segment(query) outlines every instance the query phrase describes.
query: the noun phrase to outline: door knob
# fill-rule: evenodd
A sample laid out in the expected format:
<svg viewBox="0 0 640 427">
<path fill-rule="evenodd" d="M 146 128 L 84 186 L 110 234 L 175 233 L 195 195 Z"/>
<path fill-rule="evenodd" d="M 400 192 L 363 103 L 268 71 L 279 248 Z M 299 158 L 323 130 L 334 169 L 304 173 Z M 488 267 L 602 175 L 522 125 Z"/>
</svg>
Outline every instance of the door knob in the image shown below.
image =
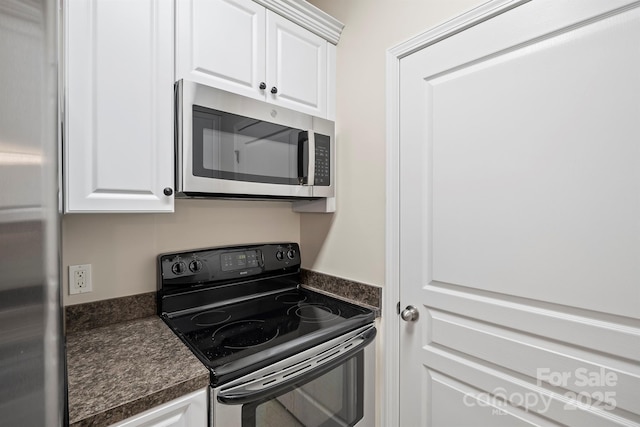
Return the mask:
<svg viewBox="0 0 640 427">
<path fill-rule="evenodd" d="M 277 94 L 278 91 L 277 86 L 276 88 L 275 86 L 271 88 L 271 93 L 273 94 Z"/>
<path fill-rule="evenodd" d="M 413 306 L 409 304 L 401 313 L 401 317 L 403 320 L 408 322 L 417 321 L 419 317 L 419 313 L 417 309 Z"/>
</svg>

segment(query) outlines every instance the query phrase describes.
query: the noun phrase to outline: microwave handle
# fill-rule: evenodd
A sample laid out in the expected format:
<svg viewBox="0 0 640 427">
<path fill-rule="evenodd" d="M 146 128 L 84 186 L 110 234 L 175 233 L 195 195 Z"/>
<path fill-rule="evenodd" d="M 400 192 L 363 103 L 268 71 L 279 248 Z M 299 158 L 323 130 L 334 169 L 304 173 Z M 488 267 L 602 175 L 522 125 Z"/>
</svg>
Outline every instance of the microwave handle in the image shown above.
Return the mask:
<svg viewBox="0 0 640 427">
<path fill-rule="evenodd" d="M 298 177 L 301 185 L 314 185 L 315 175 L 315 133 L 311 130 L 307 131 L 301 132 L 299 136 L 298 145 Z M 305 163 L 306 165 L 306 171 L 305 168 Z"/>
<path fill-rule="evenodd" d="M 316 152 L 315 145 L 315 132 L 311 130 L 307 131 L 308 137 L 308 176 L 307 185 L 312 186 L 315 184 L 315 156 Z"/>
</svg>

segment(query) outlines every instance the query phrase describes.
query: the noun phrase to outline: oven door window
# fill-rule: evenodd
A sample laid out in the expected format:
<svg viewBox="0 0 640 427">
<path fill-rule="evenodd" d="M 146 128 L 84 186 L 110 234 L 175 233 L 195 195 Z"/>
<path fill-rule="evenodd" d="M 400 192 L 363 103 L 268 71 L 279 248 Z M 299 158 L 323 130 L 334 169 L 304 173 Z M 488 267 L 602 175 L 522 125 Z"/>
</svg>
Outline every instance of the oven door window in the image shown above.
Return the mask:
<svg viewBox="0 0 640 427">
<path fill-rule="evenodd" d="M 308 150 L 307 132 L 302 130 L 197 106 L 193 106 L 193 163 L 192 168 L 195 176 L 241 181 L 294 185 L 300 184 L 302 172 L 307 169 L 304 163 L 308 162 Z"/>
<path fill-rule="evenodd" d="M 301 382 L 278 394 L 257 402 L 252 402 L 242 406 L 242 427 L 342 427 L 353 426 L 363 417 L 364 383 L 364 375 L 363 352 L 359 351 L 356 355 L 329 371 L 313 379 Z"/>
</svg>

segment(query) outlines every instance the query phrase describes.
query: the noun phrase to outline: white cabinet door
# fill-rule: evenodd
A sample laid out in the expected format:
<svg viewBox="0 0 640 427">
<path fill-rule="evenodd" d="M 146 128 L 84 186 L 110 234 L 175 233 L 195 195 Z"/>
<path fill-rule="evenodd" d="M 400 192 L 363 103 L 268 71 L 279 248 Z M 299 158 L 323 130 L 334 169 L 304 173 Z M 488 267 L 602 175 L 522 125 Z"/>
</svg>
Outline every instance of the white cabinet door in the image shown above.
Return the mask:
<svg viewBox="0 0 640 427">
<path fill-rule="evenodd" d="M 176 79 L 186 79 L 246 96 L 267 101 L 320 117 L 327 117 L 327 104 L 334 101 L 333 92 L 328 95 L 328 88 L 335 90 L 331 83 L 335 69 L 335 47 L 321 37 L 251 0 L 178 0 L 176 8 Z"/>
<path fill-rule="evenodd" d="M 327 41 L 286 19 L 270 11 L 267 11 L 267 53 L 266 60 L 267 80 L 267 99 L 282 106 L 325 118 L 327 110 Z"/>
<path fill-rule="evenodd" d="M 65 3 L 66 59 L 65 96 L 65 212 L 92 212 L 115 211 L 130 212 L 173 211 L 173 195 L 164 195 L 164 189 L 173 189 L 173 3 L 162 0 L 69 0 Z"/>
<path fill-rule="evenodd" d="M 110 427 L 207 427 L 208 412 L 207 411 L 207 390 L 203 389 L 176 399 L 115 424 Z"/>
<path fill-rule="evenodd" d="M 480 21 L 464 16 L 457 20 L 464 28 L 433 29 L 434 43 L 400 60 L 399 259 L 401 306 L 415 305 L 420 317 L 400 324 L 400 426 L 640 426 L 640 176 L 640 49 L 640 3 L 632 0 L 537 0 L 506 7 L 499 13 L 488 5 Z"/>
<path fill-rule="evenodd" d="M 186 79 L 250 97 L 264 99 L 265 91 L 260 89 L 260 84 L 265 78 L 264 66 L 265 62 L 265 8 L 250 0 L 178 0 L 176 4 L 176 79 Z"/>
</svg>

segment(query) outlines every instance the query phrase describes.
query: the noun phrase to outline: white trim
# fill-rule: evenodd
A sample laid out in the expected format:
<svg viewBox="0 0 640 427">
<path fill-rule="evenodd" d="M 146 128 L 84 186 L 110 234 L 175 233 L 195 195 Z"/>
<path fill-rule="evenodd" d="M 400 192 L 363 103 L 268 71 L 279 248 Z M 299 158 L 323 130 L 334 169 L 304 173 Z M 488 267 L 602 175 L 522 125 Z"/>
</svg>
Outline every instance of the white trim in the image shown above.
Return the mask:
<svg viewBox="0 0 640 427">
<path fill-rule="evenodd" d="M 469 28 L 532 0 L 491 0 L 456 17 L 422 33 L 390 49 L 388 51 L 399 59 L 444 39 L 452 36 Z"/>
<path fill-rule="evenodd" d="M 385 283 L 382 296 L 382 316 L 384 335 L 384 348 L 382 354 L 382 361 L 384 368 L 382 408 L 381 421 L 380 425 L 387 426 L 397 426 L 399 422 L 399 319 L 397 313 L 397 305 L 400 300 L 399 286 L 400 282 L 399 261 L 399 148 L 399 71 L 400 57 L 390 50 L 386 54 L 386 76 L 387 80 L 386 89 L 386 141 L 386 193 L 385 260 Z"/>
<path fill-rule="evenodd" d="M 492 0 L 387 50 L 386 64 L 386 204 L 385 285 L 383 289 L 382 315 L 384 335 L 383 363 L 384 369 L 384 377 L 382 383 L 382 405 L 380 425 L 389 426 L 399 426 L 399 396 L 400 386 L 399 363 L 400 336 L 399 331 L 400 319 L 397 313 L 397 305 L 400 300 L 400 273 L 399 269 L 400 249 L 399 197 L 400 149 L 399 145 L 400 59 L 487 20 L 532 0 Z"/>
<path fill-rule="evenodd" d="M 333 44 L 337 45 L 344 26 L 341 22 L 307 2 L 300 0 L 253 0 L 257 3 L 316 34 Z"/>
</svg>

